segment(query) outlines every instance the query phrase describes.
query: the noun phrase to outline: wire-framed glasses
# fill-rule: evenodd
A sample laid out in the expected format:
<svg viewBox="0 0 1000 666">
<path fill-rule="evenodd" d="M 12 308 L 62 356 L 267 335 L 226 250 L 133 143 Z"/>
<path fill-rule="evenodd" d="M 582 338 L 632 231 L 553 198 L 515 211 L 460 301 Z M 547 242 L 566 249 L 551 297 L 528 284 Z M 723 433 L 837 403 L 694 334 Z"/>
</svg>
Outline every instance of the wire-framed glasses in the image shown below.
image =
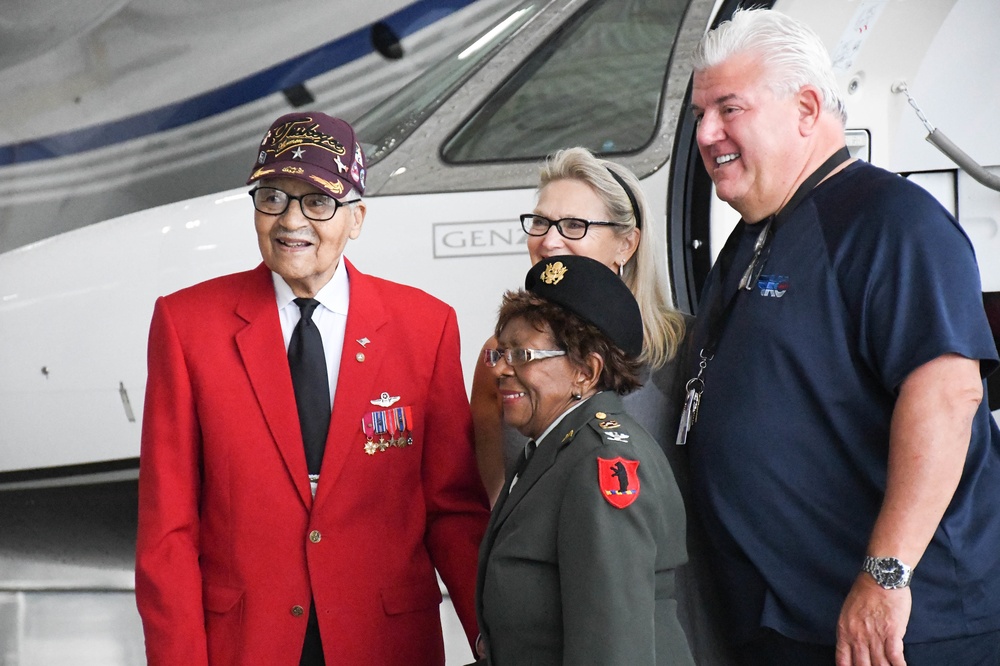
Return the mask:
<svg viewBox="0 0 1000 666">
<path fill-rule="evenodd" d="M 626 226 L 618 223 L 607 221 L 596 221 L 577 218 L 564 218 L 557 220 L 551 220 L 543 216 L 535 214 L 521 214 L 520 218 L 522 227 L 525 233 L 532 236 L 542 236 L 546 235 L 550 227 L 555 226 L 560 234 L 565 238 L 572 240 L 578 240 L 585 236 L 590 226 L 594 225 L 601 226 Z"/>
<path fill-rule="evenodd" d="M 293 196 L 279 189 L 271 187 L 256 187 L 249 192 L 256 210 L 262 213 L 275 216 L 283 214 L 287 209 L 291 200 L 297 200 L 304 216 L 308 219 L 315 221 L 326 221 L 333 218 L 339 207 L 360 201 L 360 199 L 348 201 L 341 201 L 331 196 L 321 193 L 310 193 L 299 196 Z"/>
<path fill-rule="evenodd" d="M 483 361 L 486 366 L 494 368 L 502 357 L 508 364 L 513 367 L 524 365 L 532 361 L 537 360 L 561 356 L 565 355 L 567 351 L 559 350 L 541 350 L 521 348 L 499 349 L 494 349 L 488 348 L 483 350 Z"/>
</svg>

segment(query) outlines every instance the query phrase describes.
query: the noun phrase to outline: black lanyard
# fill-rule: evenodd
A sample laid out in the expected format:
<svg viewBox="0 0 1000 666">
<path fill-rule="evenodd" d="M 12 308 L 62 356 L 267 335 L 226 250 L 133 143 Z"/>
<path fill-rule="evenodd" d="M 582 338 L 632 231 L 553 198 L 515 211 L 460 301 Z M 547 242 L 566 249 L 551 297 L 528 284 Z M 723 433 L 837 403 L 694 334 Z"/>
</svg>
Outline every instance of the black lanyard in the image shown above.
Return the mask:
<svg viewBox="0 0 1000 666">
<path fill-rule="evenodd" d="M 742 219 L 727 241 L 717 261 L 719 276 L 717 284 L 719 296 L 706 314 L 708 319 L 706 344 L 700 349 L 699 373 L 685 384 L 686 398 L 679 425 L 676 443 L 681 446 L 686 443 L 687 435 L 697 420 L 701 396 L 705 389 L 704 374 L 708 364 L 714 357 L 715 350 L 741 291 L 751 290 L 768 257 L 769 245 L 779 228 L 814 187 L 840 165 L 851 158 L 846 145 L 830 157 L 804 181 L 781 211 L 761 223 L 763 227 L 755 243 L 753 254 L 737 286 L 727 297 L 725 293 L 726 286 L 729 282 L 731 265 L 747 223 Z"/>
<path fill-rule="evenodd" d="M 815 186 L 839 166 L 850 158 L 850 154 L 846 146 L 839 150 L 821 165 L 801 184 L 787 204 L 775 215 L 760 223 L 764 225 L 755 244 L 753 255 L 737 287 L 726 297 L 724 292 L 725 286 L 729 281 L 729 272 L 738 244 L 739 239 L 747 223 L 741 219 L 737 228 L 730 237 L 718 258 L 720 297 L 709 310 L 708 336 L 701 352 L 703 358 L 713 356 L 717 345 L 740 292 L 752 289 L 754 280 L 754 270 L 759 265 L 762 270 L 767 257 L 765 253 L 778 230 Z M 725 298 L 725 305 L 721 303 Z"/>
</svg>

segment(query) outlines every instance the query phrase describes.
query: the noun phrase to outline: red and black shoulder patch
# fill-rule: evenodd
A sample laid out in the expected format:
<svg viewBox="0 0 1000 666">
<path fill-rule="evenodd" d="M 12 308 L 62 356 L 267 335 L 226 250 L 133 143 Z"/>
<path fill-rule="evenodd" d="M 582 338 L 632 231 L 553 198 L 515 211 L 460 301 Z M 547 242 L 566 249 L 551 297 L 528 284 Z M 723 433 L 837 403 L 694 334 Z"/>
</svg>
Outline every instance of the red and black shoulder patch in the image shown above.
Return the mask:
<svg viewBox="0 0 1000 666">
<path fill-rule="evenodd" d="M 619 509 L 624 509 L 633 503 L 638 497 L 640 493 L 640 482 L 637 471 L 639 464 L 639 460 L 630 460 L 620 457 L 612 459 L 597 458 L 599 488 L 604 498 L 613 506 Z"/>
</svg>

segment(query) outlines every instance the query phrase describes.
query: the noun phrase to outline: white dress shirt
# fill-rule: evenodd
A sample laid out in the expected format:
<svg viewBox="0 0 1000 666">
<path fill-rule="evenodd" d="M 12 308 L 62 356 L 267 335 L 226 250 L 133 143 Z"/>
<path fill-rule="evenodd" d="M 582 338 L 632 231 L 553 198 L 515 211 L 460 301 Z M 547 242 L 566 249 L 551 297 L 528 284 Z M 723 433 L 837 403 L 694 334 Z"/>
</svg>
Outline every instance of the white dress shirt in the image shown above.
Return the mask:
<svg viewBox="0 0 1000 666">
<path fill-rule="evenodd" d="M 327 368 L 331 402 L 331 410 L 337 385 L 349 304 L 349 279 L 342 262 L 338 266 L 331 280 L 319 290 L 315 297 L 320 303 L 311 317 L 321 334 Z M 292 290 L 279 274 L 272 272 L 273 281 L 285 348 L 287 352 L 292 333 L 301 316 L 299 308 L 294 302 L 295 295 Z"/>
</svg>

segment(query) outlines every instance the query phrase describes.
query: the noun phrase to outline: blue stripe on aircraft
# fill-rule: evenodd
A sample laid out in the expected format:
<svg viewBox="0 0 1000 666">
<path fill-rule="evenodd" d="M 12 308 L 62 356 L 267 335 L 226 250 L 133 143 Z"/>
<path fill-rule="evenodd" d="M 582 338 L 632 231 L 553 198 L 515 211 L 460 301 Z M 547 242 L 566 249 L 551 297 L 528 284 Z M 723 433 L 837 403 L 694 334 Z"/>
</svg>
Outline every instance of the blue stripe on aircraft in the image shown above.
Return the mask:
<svg viewBox="0 0 1000 666">
<path fill-rule="evenodd" d="M 295 58 L 224 86 L 182 101 L 118 120 L 50 136 L 0 147 L 0 166 L 48 159 L 82 152 L 149 135 L 198 121 L 283 90 L 374 52 L 370 37 L 371 26 L 366 26 Z M 470 4 L 475 0 L 420 0 L 383 19 L 401 39 Z"/>
</svg>

